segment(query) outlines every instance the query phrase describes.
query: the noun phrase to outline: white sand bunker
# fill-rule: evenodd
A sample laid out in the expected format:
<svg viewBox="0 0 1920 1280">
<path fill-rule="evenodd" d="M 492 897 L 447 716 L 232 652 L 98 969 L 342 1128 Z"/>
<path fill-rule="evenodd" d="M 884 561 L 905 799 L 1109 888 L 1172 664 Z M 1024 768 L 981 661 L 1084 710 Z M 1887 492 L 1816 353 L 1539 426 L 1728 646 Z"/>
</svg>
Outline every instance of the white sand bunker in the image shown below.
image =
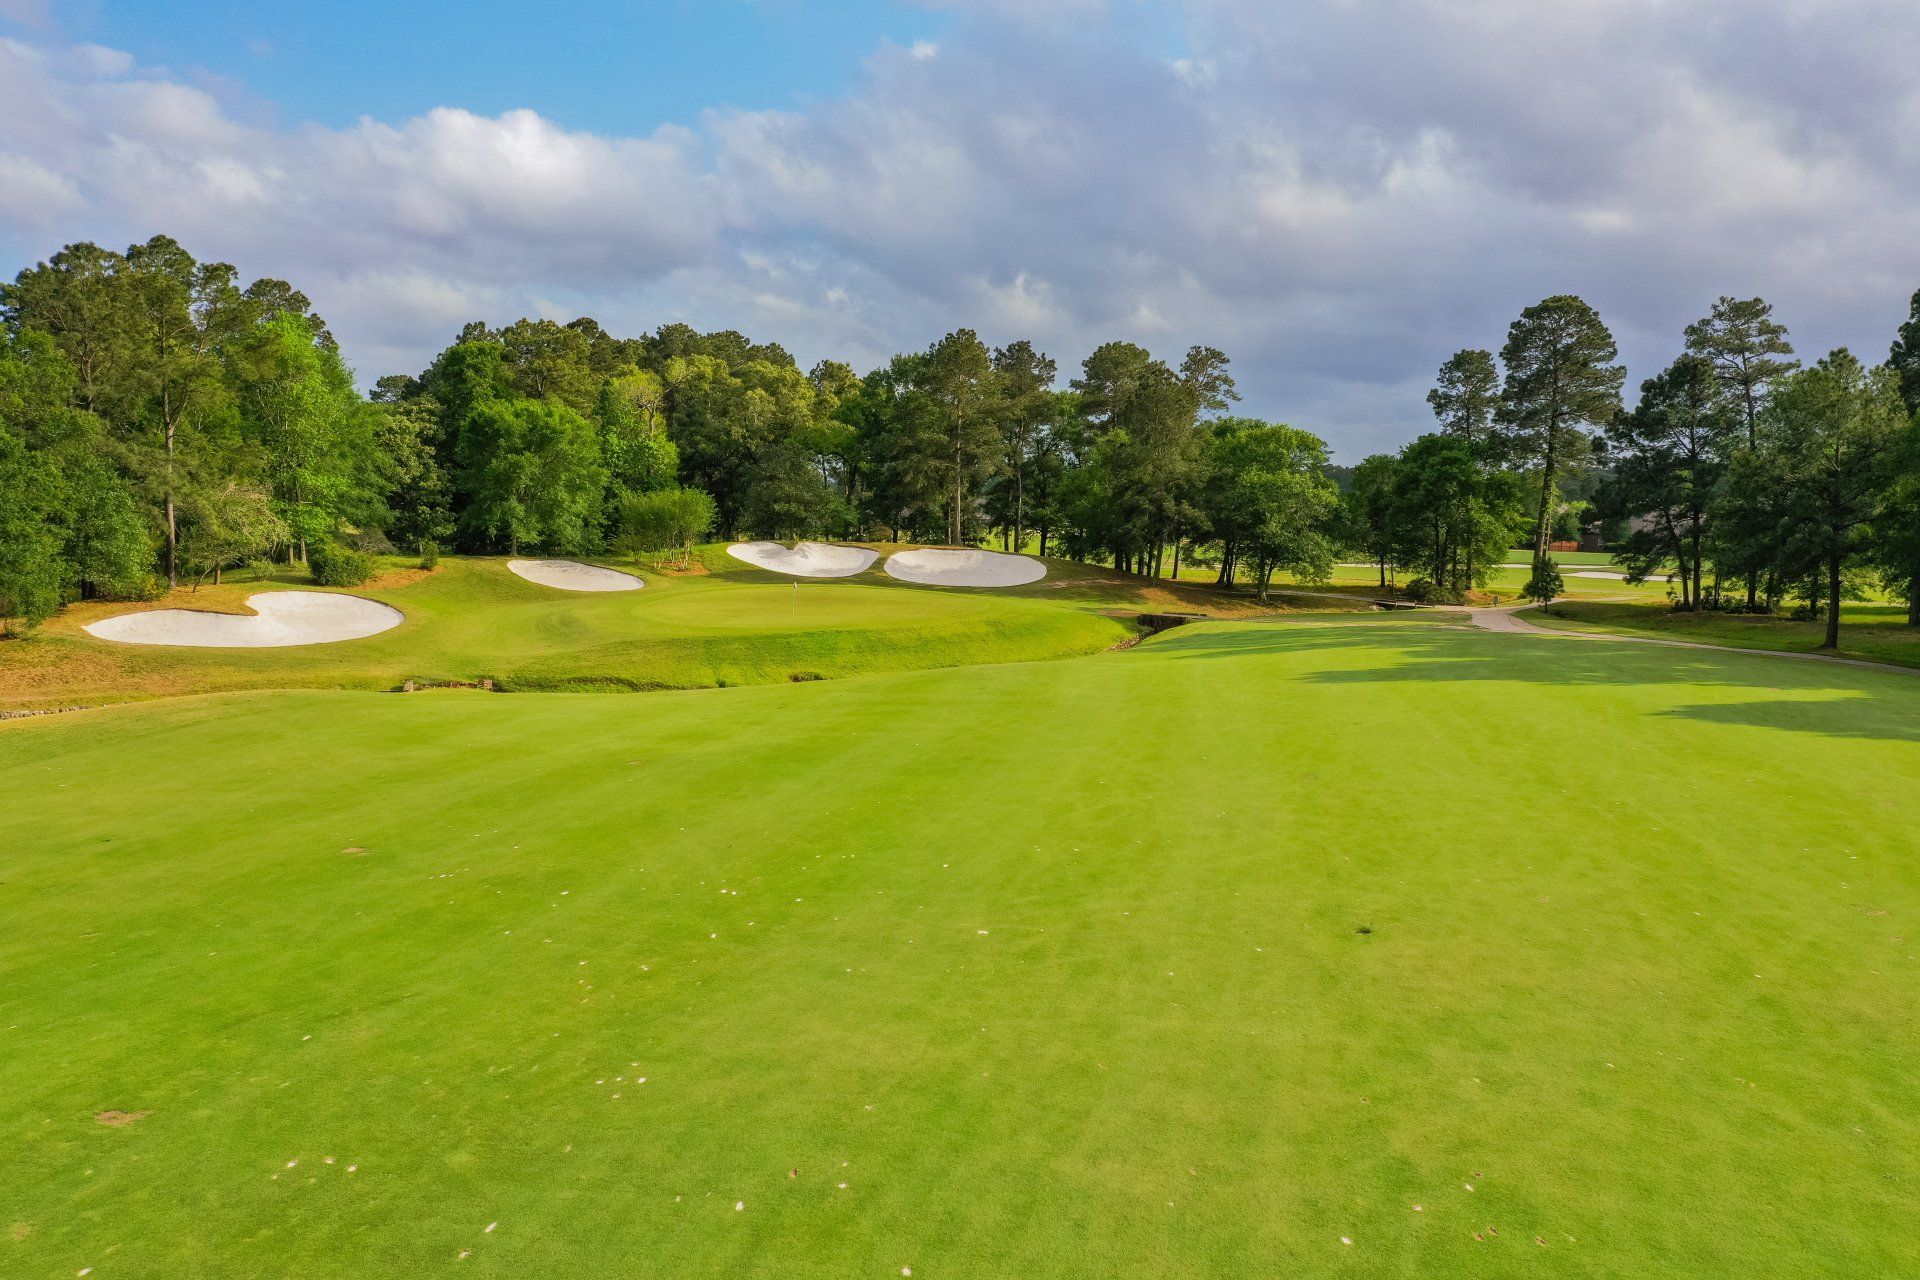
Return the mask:
<svg viewBox="0 0 1920 1280">
<path fill-rule="evenodd" d="M 644 582 L 638 577 L 619 571 L 567 560 L 534 560 L 512 559 L 506 565 L 512 573 L 538 584 L 558 589 L 585 592 L 616 592 L 642 589 Z"/>
<path fill-rule="evenodd" d="M 1011 587 L 1035 582 L 1045 577 L 1047 571 L 1043 562 L 1027 556 L 976 550 L 920 549 L 895 553 L 885 563 L 885 573 L 903 581 L 951 587 Z"/>
<path fill-rule="evenodd" d="M 353 596 L 327 592 L 291 591 L 257 592 L 245 601 L 253 615 L 234 615 L 182 609 L 162 609 L 119 615 L 86 625 L 83 630 L 99 638 L 128 644 L 232 648 L 286 647 L 336 642 L 367 637 L 396 627 L 405 616 L 392 606 Z"/>
<path fill-rule="evenodd" d="M 808 541 L 798 542 L 790 549 L 777 542 L 756 541 L 730 545 L 727 552 L 735 558 L 761 569 L 796 577 L 821 578 L 838 578 L 854 576 L 868 569 L 877 558 L 877 553 L 869 549 Z"/>
</svg>

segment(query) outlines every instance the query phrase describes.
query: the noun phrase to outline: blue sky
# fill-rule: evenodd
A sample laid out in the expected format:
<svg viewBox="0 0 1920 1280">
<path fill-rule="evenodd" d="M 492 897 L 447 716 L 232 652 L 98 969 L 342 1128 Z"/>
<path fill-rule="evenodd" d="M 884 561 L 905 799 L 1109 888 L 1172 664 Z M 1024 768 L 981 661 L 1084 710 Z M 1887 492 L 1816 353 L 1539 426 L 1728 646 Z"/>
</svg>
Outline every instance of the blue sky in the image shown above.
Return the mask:
<svg viewBox="0 0 1920 1280">
<path fill-rule="evenodd" d="M 1767 297 L 1809 358 L 1841 345 L 1880 360 L 1920 278 L 1920 7 L 1906 0 L 1750 0 L 1739 7 L 1651 0 L 879 0 L 598 3 L 241 4 L 231 0 L 0 0 L 0 279 L 80 238 L 118 247 L 166 232 L 198 256 L 291 281 L 314 298 L 362 379 L 417 370 L 468 321 L 591 315 L 623 335 L 678 321 L 782 342 L 804 362 L 832 356 L 865 370 L 964 325 L 994 344 L 1031 338 L 1069 374 L 1099 342 L 1124 338 L 1175 361 L 1193 343 L 1226 350 L 1249 413 L 1318 431 L 1347 462 L 1431 428 L 1425 397 L 1438 365 L 1460 347 L 1499 348 L 1511 318 L 1544 296 L 1570 291 L 1592 302 L 1618 338 L 1632 389 L 1679 353 L 1682 330 L 1723 295 Z"/>
<path fill-rule="evenodd" d="M 405 3 L 347 0 L 297 4 L 234 0 L 86 0 L 42 9 L 35 30 L 125 50 L 146 64 L 165 66 L 191 78 L 205 73 L 237 83 L 290 118 L 343 127 L 362 115 L 398 120 L 450 103 L 487 115 L 525 106 L 568 127 L 601 131 L 643 131 L 661 122 L 695 123 L 705 108 L 786 108 L 852 87 L 866 58 L 886 40 L 906 45 L 940 37 L 947 17 L 929 8 L 866 0 L 806 4 L 796 0 L 656 0 L 652 3 L 576 0 L 547 4 L 485 0 L 427 0 Z"/>
</svg>

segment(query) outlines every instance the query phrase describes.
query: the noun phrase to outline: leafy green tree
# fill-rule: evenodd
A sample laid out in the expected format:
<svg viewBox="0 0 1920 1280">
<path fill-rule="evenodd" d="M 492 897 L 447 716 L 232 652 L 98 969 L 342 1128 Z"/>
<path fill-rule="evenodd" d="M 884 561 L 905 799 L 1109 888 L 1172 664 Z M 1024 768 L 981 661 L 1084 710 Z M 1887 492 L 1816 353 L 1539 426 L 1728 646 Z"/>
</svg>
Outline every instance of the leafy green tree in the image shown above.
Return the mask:
<svg viewBox="0 0 1920 1280">
<path fill-rule="evenodd" d="M 69 449 L 59 459 L 63 494 L 55 521 L 63 539 L 62 555 L 65 563 L 65 586 L 82 598 L 101 596 L 128 598 L 144 591 L 153 557 L 152 539 L 131 490 L 120 472 L 97 449 Z"/>
<path fill-rule="evenodd" d="M 1329 534 L 1339 505 L 1338 489 L 1324 472 L 1328 459 L 1324 443 L 1306 431 L 1250 419 L 1226 419 L 1213 432 L 1212 480 L 1207 489 L 1213 529 L 1222 536 L 1229 564 L 1243 563 L 1251 570 L 1260 600 L 1267 601 L 1273 574 L 1286 571 L 1305 583 L 1323 582 L 1330 576 L 1335 555 Z"/>
<path fill-rule="evenodd" d="M 608 472 L 608 506 L 616 512 L 627 496 L 672 485 L 678 472 L 678 452 L 658 416 L 664 399 L 664 383 L 647 371 L 634 371 L 603 383 L 591 414 L 599 435 L 602 460 Z"/>
<path fill-rule="evenodd" d="M 594 347 L 590 330 L 545 320 L 522 319 L 500 330 L 496 337 L 503 350 L 503 370 L 510 388 L 521 398 L 555 400 L 584 415 L 593 408 L 602 379 L 593 370 Z"/>
<path fill-rule="evenodd" d="M 1891 348 L 1888 364 L 1894 370 L 1899 382 L 1902 398 L 1910 414 L 1920 414 L 1920 289 L 1911 298 L 1909 317 L 1899 328 Z"/>
<path fill-rule="evenodd" d="M 1749 447 L 1756 446 L 1759 418 L 1773 383 L 1797 366 L 1786 327 L 1772 318 L 1772 306 L 1761 298 L 1741 299 L 1721 296 L 1708 316 L 1687 326 L 1685 333 L 1687 353 L 1708 361 L 1724 397 L 1738 415 Z"/>
<path fill-rule="evenodd" d="M 59 608 L 65 568 L 61 556 L 61 539 L 54 517 L 61 494 L 60 473 L 49 456 L 30 450 L 20 435 L 0 425 L 0 632 L 30 631 Z"/>
<path fill-rule="evenodd" d="M 748 475 L 746 523 L 757 534 L 777 539 L 800 538 L 846 524 L 846 513 L 834 490 L 800 442 L 789 439 L 763 449 Z"/>
<path fill-rule="evenodd" d="M 1500 357 L 1506 372 L 1497 421 L 1506 457 L 1537 473 L 1539 496 L 1534 542 L 1534 565 L 1549 560 L 1550 525 L 1555 508 L 1556 480 L 1570 459 L 1589 452 L 1587 430 L 1610 422 L 1619 409 L 1624 368 L 1614 363 L 1618 352 L 1613 338 L 1594 310 L 1578 297 L 1558 294 L 1524 310 L 1511 327 Z"/>
<path fill-rule="evenodd" d="M 1399 458 L 1388 454 L 1375 454 L 1367 457 L 1353 469 L 1350 486 L 1342 498 L 1342 535 L 1348 547 L 1377 564 L 1381 588 L 1389 587 L 1391 571 L 1400 567 L 1400 540 L 1395 496 Z"/>
<path fill-rule="evenodd" d="M 1869 370 L 1844 349 L 1838 349 L 1815 365 L 1781 379 L 1768 406 L 1774 442 L 1772 476 L 1785 497 L 1784 517 L 1777 535 L 1781 566 L 1788 580 L 1807 580 L 1818 572 L 1826 604 L 1825 648 L 1839 647 L 1842 599 L 1848 571 L 1868 567 L 1874 529 L 1898 485 L 1900 450 L 1910 418 L 1901 399 L 1897 372 L 1885 366 Z"/>
<path fill-rule="evenodd" d="M 86 241 L 68 245 L 46 261 L 21 271 L 13 283 L 0 286 L 0 304 L 10 329 L 39 331 L 50 336 L 73 370 L 77 405 L 112 422 L 130 417 L 139 398 L 135 374 L 141 351 L 136 308 L 129 286 L 126 257 Z"/>
<path fill-rule="evenodd" d="M 464 537 L 475 547 L 505 545 L 511 555 L 531 546 L 559 552 L 585 551 L 595 542 L 606 478 L 594 425 L 565 405 L 541 400 L 511 399 L 482 401 L 469 414 L 461 429 L 458 487 L 465 504 L 459 518 Z"/>
<path fill-rule="evenodd" d="M 1496 443 L 1494 432 L 1495 415 L 1499 405 L 1499 373 L 1491 353 L 1484 350 L 1464 349 L 1451 356 L 1441 367 L 1434 388 L 1428 392 L 1427 399 L 1443 432 L 1464 440 L 1479 457 L 1490 457 Z"/>
<path fill-rule="evenodd" d="M 267 556 L 274 547 L 285 544 L 290 535 L 287 525 L 276 512 L 272 496 L 265 487 L 241 478 L 226 477 L 204 486 L 188 489 L 184 503 L 186 519 L 180 546 L 181 565 L 193 578 L 196 591 L 209 575 L 218 584 L 224 569 Z"/>
<path fill-rule="evenodd" d="M 1700 609 L 1703 601 L 1703 568 L 1709 546 L 1707 528 L 1710 512 L 1734 450 L 1739 447 L 1741 426 L 1735 405 L 1720 393 L 1714 367 L 1702 355 L 1683 355 L 1658 376 L 1642 383 L 1640 400 L 1633 411 L 1618 415 L 1605 431 L 1614 469 L 1603 501 L 1610 512 L 1635 521 L 1634 530 L 1614 550 L 1633 580 L 1644 580 L 1671 562 L 1678 566 L 1682 609 Z"/>
<path fill-rule="evenodd" d="M 1058 399 L 1053 390 L 1058 368 L 1053 360 L 1023 339 L 993 352 L 993 371 L 998 380 L 1003 423 L 1000 433 L 1007 449 L 1003 470 L 1011 485 L 1011 508 L 1006 513 L 1010 548 L 1017 551 L 1023 544 L 1028 523 L 1027 488 L 1034 456 L 1057 417 Z"/>
<path fill-rule="evenodd" d="M 1160 575 L 1166 544 L 1200 534 L 1208 522 L 1202 496 L 1214 437 L 1224 419 L 1203 428 L 1199 415 L 1233 394 L 1223 356 L 1209 348 L 1195 348 L 1178 374 L 1138 345 L 1104 343 L 1083 362 L 1081 376 L 1072 383 L 1082 415 L 1068 442 L 1077 464 L 1106 472 L 1099 485 L 1074 487 L 1081 496 L 1072 507 L 1080 526 L 1068 545 L 1086 544 L 1096 523 L 1117 571 Z M 1104 492 L 1107 509 L 1095 513 L 1083 495 Z"/>
<path fill-rule="evenodd" d="M 261 324 L 235 351 L 232 360 L 245 438 L 264 449 L 278 513 L 289 529 L 290 548 L 304 561 L 309 543 L 332 534 L 341 522 L 374 517 L 380 510 L 380 479 L 374 442 L 378 413 L 356 395 L 351 378 L 336 349 L 319 341 L 305 318 L 283 312 Z"/>
<path fill-rule="evenodd" d="M 1892 450 L 1890 480 L 1880 514 L 1873 527 L 1869 555 L 1884 587 L 1907 604 L 1907 625 L 1920 628 L 1920 415 L 1915 416 L 1900 430 Z"/>
<path fill-rule="evenodd" d="M 1000 462 L 1005 450 L 992 355 L 971 329 L 961 329 L 944 336 L 928 350 L 919 386 L 941 442 L 939 468 L 945 472 L 948 501 L 947 542 L 956 546 L 969 539 L 971 516 L 970 495 Z"/>
<path fill-rule="evenodd" d="M 1485 584 L 1490 568 L 1510 541 L 1516 521 L 1522 517 L 1524 499 L 1518 478 L 1507 472 L 1483 468 L 1479 452 L 1466 435 L 1428 434 L 1408 444 L 1394 466 L 1387 524 L 1396 557 L 1404 564 L 1415 565 L 1447 598 L 1462 599 L 1469 590 Z"/>
<path fill-rule="evenodd" d="M 71 405 L 74 372 L 50 338 L 31 329 L 14 333 L 0 328 L 0 422 L 36 460 L 35 475 L 43 468 L 54 499 L 43 517 L 58 540 L 62 588 L 82 596 L 135 594 L 143 588 L 153 555 L 147 527 L 124 473 L 114 464 L 119 451 L 98 416 Z"/>
<path fill-rule="evenodd" d="M 719 508 L 719 527 L 726 537 L 736 533 L 748 513 L 754 476 L 785 475 L 784 460 L 761 467 L 762 455 L 777 445 L 797 444 L 803 454 L 816 420 L 816 388 L 792 363 L 749 359 L 732 366 L 721 355 L 697 354 L 669 358 L 662 376 L 667 390 L 669 432 L 679 452 L 681 478 L 712 494 Z"/>
<path fill-rule="evenodd" d="M 621 547 L 637 557 L 640 552 L 679 549 L 682 553 L 682 565 L 690 564 L 692 547 L 711 530 L 717 518 L 717 508 L 712 498 L 698 489 L 673 487 L 628 495 L 623 501 L 620 514 L 618 539 Z"/>
<path fill-rule="evenodd" d="M 384 482 L 386 511 L 383 522 L 385 531 L 395 544 L 421 550 L 429 543 L 436 545 L 451 538 L 455 531 L 453 483 L 443 456 L 440 406 L 431 396 L 417 395 L 410 398 L 379 397 L 370 419 L 375 453 Z"/>
<path fill-rule="evenodd" d="M 920 386 L 928 356 L 923 352 L 899 355 L 864 379 L 860 397 L 842 409 L 854 415 L 854 423 L 861 436 L 862 507 L 864 522 L 884 528 L 896 541 L 908 536 L 938 538 L 946 526 L 947 475 L 942 466 L 944 450 L 935 408 Z"/>
<path fill-rule="evenodd" d="M 1230 361 L 1224 353 L 1213 347 L 1196 345 L 1190 348 L 1183 359 L 1180 371 L 1180 381 L 1192 394 L 1196 402 L 1196 412 L 1202 415 L 1218 415 L 1226 413 L 1230 406 L 1241 399 L 1234 380 L 1228 370 Z"/>
<path fill-rule="evenodd" d="M 1780 377 L 1797 367 L 1786 327 L 1772 318 L 1772 306 L 1761 298 L 1738 299 L 1722 295 L 1708 316 L 1689 325 L 1685 332 L 1687 353 L 1710 362 L 1722 395 L 1744 428 L 1746 448 L 1758 450 L 1760 421 L 1770 390 Z M 1759 575 L 1747 575 L 1747 606 L 1750 612 L 1758 605 Z"/>
</svg>

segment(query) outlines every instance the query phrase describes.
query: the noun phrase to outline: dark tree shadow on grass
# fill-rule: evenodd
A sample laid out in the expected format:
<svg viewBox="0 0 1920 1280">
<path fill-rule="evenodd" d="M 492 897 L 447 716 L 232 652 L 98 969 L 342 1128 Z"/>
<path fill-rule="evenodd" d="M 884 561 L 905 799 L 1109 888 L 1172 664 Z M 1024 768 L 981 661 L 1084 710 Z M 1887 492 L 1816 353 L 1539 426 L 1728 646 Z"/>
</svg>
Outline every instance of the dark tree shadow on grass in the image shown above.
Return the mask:
<svg viewBox="0 0 1920 1280">
<path fill-rule="evenodd" d="M 1781 700 L 1717 704 L 1702 704 L 1668 709 L 1658 714 L 1720 724 L 1790 730 L 1846 738 L 1920 742 L 1920 704 L 1859 695 L 1825 700 Z"/>
<path fill-rule="evenodd" d="M 1790 658 L 1611 642 L 1490 633 L 1456 626 L 1360 622 L 1290 627 L 1284 623 L 1182 628 L 1159 641 L 1156 652 L 1175 661 L 1357 649 L 1393 655 L 1391 661 L 1359 668 L 1329 668 L 1304 673 L 1303 681 L 1325 685 L 1465 681 L 1481 681 L 1570 686 L 1696 685 L 1741 688 L 1790 695 L 1770 700 L 1666 708 L 1653 714 L 1731 725 L 1778 728 L 1839 737 L 1920 742 L 1920 677 Z M 1822 699 L 1804 695 L 1822 692 L 1839 695 Z"/>
</svg>

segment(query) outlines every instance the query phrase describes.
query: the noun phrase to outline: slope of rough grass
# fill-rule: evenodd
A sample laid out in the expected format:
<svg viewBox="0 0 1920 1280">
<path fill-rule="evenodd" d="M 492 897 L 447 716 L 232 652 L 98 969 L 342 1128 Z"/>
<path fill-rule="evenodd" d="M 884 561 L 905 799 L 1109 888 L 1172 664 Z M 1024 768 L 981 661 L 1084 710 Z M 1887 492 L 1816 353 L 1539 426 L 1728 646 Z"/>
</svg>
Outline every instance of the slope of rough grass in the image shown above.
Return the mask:
<svg viewBox="0 0 1920 1280">
<path fill-rule="evenodd" d="M 1916 919 L 1920 900 L 1920 681 L 1773 659 L 1484 634 L 1457 626 L 1320 619 L 1305 623 L 1208 623 L 1086 659 L 628 698 L 267 692 L 152 703 L 0 725 L 0 1151 L 0 1275 L 122 1277 L 369 1276 L 1090 1277 L 1902 1276 L 1920 1274 Z"/>
</svg>

